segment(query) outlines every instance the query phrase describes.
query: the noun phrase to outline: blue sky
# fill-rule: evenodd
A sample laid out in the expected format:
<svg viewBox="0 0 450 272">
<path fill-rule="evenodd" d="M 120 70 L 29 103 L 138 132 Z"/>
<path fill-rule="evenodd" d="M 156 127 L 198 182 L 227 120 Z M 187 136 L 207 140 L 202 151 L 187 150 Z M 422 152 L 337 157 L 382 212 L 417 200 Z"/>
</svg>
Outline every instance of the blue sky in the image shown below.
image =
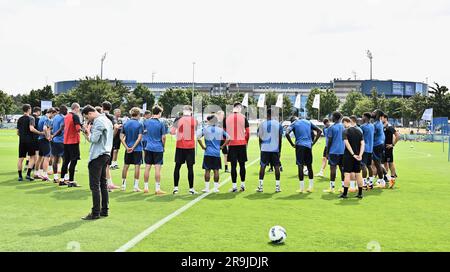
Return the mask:
<svg viewBox="0 0 450 272">
<path fill-rule="evenodd" d="M 0 0 L 0 89 L 12 93 L 21 93 L 57 81 L 97 75 L 100 69 L 100 58 L 104 52 L 109 52 L 105 64 L 105 77 L 151 81 L 153 71 L 156 81 L 192 81 L 192 62 L 196 61 L 196 82 L 216 81 L 237 82 L 256 81 L 269 82 L 328 81 L 334 78 L 351 78 L 354 70 L 360 80 L 369 78 L 369 66 L 365 51 L 370 48 L 374 55 L 374 77 L 378 79 L 390 79 L 420 81 L 430 80 L 449 85 L 448 66 L 450 55 L 448 48 L 448 30 L 450 26 L 450 2 L 442 0 L 396 0 L 288 1 L 190 0 L 141 1 L 97 0 Z"/>
</svg>

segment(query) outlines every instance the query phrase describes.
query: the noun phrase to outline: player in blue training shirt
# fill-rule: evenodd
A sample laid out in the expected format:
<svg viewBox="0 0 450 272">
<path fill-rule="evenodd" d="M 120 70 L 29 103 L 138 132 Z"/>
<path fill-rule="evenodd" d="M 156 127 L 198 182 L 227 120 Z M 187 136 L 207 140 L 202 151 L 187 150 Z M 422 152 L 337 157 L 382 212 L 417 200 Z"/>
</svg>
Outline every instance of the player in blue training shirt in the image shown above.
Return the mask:
<svg viewBox="0 0 450 272">
<path fill-rule="evenodd" d="M 335 182 L 337 171 L 338 166 L 341 174 L 342 188 L 343 191 L 344 184 L 343 161 L 343 157 L 345 149 L 344 141 L 343 137 L 344 127 L 341 121 L 342 117 L 343 117 L 341 113 L 336 111 L 332 115 L 332 120 L 334 124 L 328 129 L 327 135 L 328 141 L 327 145 L 328 159 L 330 167 L 330 189 L 324 191 L 330 193 L 334 192 L 335 188 Z"/>
<path fill-rule="evenodd" d="M 40 118 L 38 123 L 37 130 L 44 133 L 44 135 L 39 135 L 38 139 L 39 147 L 39 157 L 36 165 L 37 173 L 38 177 L 44 181 L 48 181 L 48 170 L 49 162 L 51 154 L 51 149 L 49 139 L 50 139 L 50 135 L 51 119 L 55 116 L 56 112 L 54 108 L 50 108 L 45 111 L 44 115 Z"/>
<path fill-rule="evenodd" d="M 282 141 L 283 128 L 277 119 L 272 117 L 272 110 L 269 108 L 267 111 L 267 120 L 261 123 L 258 128 L 258 132 L 259 142 L 261 152 L 260 159 L 259 185 L 256 192 L 263 192 L 263 182 L 265 174 L 265 170 L 268 165 L 274 166 L 275 171 L 276 189 L 276 193 L 281 192 L 280 183 L 280 166 L 281 168 L 280 156 Z"/>
<path fill-rule="evenodd" d="M 144 193 L 148 193 L 148 185 L 149 175 L 152 165 L 156 166 L 155 167 L 155 195 L 162 195 L 166 193 L 161 190 L 160 182 L 161 178 L 161 168 L 163 164 L 163 159 L 165 144 L 166 139 L 167 129 L 164 123 L 160 120 L 163 110 L 160 106 L 157 105 L 152 108 L 152 117 L 144 121 L 144 136 L 146 139 L 146 145 L 144 146 L 145 154 L 145 162 L 146 166 L 144 176 Z"/>
<path fill-rule="evenodd" d="M 324 177 L 324 173 L 328 160 L 327 147 L 328 139 L 327 134 L 328 136 L 328 130 L 330 126 L 330 120 L 327 118 L 326 117 L 323 121 L 324 126 L 323 130 L 323 134 L 325 138 L 325 145 L 323 153 L 322 164 L 321 168 L 319 172 L 316 176 L 317 177 Z"/>
<path fill-rule="evenodd" d="M 381 119 L 384 115 L 383 111 L 377 109 L 373 112 L 372 117 L 373 115 L 375 119 L 374 126 L 373 161 L 373 163 L 376 169 L 378 177 L 377 183 L 379 188 L 384 188 L 388 181 L 385 175 L 387 173 L 382 164 L 384 153 L 385 136 L 384 131 L 384 127 L 383 123 Z"/>
<path fill-rule="evenodd" d="M 362 119 L 363 123 L 361 127 L 363 134 L 365 145 L 365 149 L 362 160 L 362 168 L 363 184 L 365 189 L 369 188 L 373 190 L 373 181 L 372 160 L 373 149 L 374 131 L 374 125 L 370 123 L 371 113 L 367 112 L 362 115 Z"/>
<path fill-rule="evenodd" d="M 298 120 L 291 124 L 291 126 L 287 129 L 286 133 L 286 137 L 291 146 L 296 149 L 296 158 L 298 169 L 298 173 L 300 184 L 300 190 L 296 191 L 304 194 L 304 166 L 306 166 L 308 170 L 309 183 L 309 187 L 308 192 L 313 192 L 314 182 L 314 176 L 312 166 L 313 159 L 312 152 L 312 147 L 319 139 L 322 133 L 320 129 L 309 121 L 304 119 L 299 118 Z M 290 136 L 291 131 L 295 136 L 296 140 L 295 145 Z M 314 130 L 316 132 L 316 136 L 313 142 L 312 138 Z"/>
<path fill-rule="evenodd" d="M 143 125 L 139 121 L 140 109 L 136 107 L 130 110 L 131 119 L 125 123 L 121 132 L 121 141 L 126 150 L 125 149 L 124 163 L 124 167 L 122 173 L 122 190 L 125 191 L 126 189 L 126 182 L 128 170 L 130 165 L 135 165 L 134 186 L 134 192 L 142 192 L 139 188 L 140 170 L 140 166 L 142 163 L 142 150 L 143 150 L 141 142 L 143 133 Z"/>
<path fill-rule="evenodd" d="M 59 112 L 53 119 L 51 131 L 51 152 L 53 156 L 53 162 L 52 166 L 53 170 L 53 176 L 54 183 L 59 183 L 58 165 L 60 161 L 64 154 L 64 119 L 68 112 L 68 110 L 66 106 L 63 105 L 59 107 Z M 63 178 L 65 177 L 60 177 Z"/>
<path fill-rule="evenodd" d="M 210 179 L 211 169 L 214 173 L 214 188 L 213 192 L 218 194 L 219 190 L 219 171 L 222 167 L 221 160 L 221 150 L 228 144 L 231 139 L 227 132 L 218 125 L 218 117 L 214 114 L 207 117 L 208 125 L 200 130 L 197 134 L 197 140 L 202 149 L 205 150 L 203 164 L 203 168 L 205 171 L 205 189 L 201 191 L 208 194 L 210 190 Z M 202 138 L 204 138 L 204 142 L 203 144 Z"/>
</svg>

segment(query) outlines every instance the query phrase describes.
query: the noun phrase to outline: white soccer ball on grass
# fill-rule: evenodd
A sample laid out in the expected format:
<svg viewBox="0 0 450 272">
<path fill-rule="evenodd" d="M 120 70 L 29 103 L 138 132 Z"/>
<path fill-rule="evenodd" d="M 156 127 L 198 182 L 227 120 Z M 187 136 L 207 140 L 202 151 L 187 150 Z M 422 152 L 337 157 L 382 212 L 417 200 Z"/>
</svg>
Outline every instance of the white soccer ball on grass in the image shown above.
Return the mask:
<svg viewBox="0 0 450 272">
<path fill-rule="evenodd" d="M 271 228 L 269 232 L 269 238 L 272 243 L 276 244 L 280 244 L 284 243 L 287 237 L 287 235 L 286 231 L 283 227 L 279 226 L 275 226 Z"/>
</svg>

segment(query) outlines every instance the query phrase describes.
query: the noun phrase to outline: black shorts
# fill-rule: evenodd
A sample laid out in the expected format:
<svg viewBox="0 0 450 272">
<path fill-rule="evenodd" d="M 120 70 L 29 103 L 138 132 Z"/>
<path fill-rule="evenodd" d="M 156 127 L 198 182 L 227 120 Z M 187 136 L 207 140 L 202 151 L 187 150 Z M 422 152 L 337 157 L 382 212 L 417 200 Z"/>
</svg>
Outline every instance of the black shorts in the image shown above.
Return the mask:
<svg viewBox="0 0 450 272">
<path fill-rule="evenodd" d="M 80 151 L 79 144 L 64 144 L 64 157 L 63 155 L 64 160 L 71 161 L 81 160 L 80 159 Z"/>
<path fill-rule="evenodd" d="M 113 150 L 119 150 L 121 145 L 121 143 L 120 136 L 115 136 L 113 139 Z"/>
<path fill-rule="evenodd" d="M 154 152 L 145 150 L 145 164 L 150 165 L 163 165 L 163 152 Z"/>
<path fill-rule="evenodd" d="M 108 166 L 111 166 L 112 164 L 112 156 L 114 149 L 114 147 L 112 147 L 110 154 L 109 159 L 107 163 Z"/>
<path fill-rule="evenodd" d="M 344 173 L 360 173 L 361 171 L 361 162 L 352 157 L 350 154 L 346 155 L 343 156 L 343 169 Z"/>
<path fill-rule="evenodd" d="M 228 155 L 229 152 L 228 147 L 229 146 L 224 146 L 222 150 L 222 152 L 224 155 Z M 225 142 L 225 140 L 222 140 L 221 143 L 221 147 Z"/>
<path fill-rule="evenodd" d="M 50 157 L 51 155 L 51 151 L 50 142 L 46 139 L 40 139 L 39 142 L 39 156 L 44 157 Z"/>
<path fill-rule="evenodd" d="M 390 163 L 394 162 L 393 148 L 385 148 L 384 150 L 383 163 Z"/>
<path fill-rule="evenodd" d="M 328 157 L 327 151 L 327 147 L 325 147 L 323 153 L 323 157 L 326 158 Z"/>
<path fill-rule="evenodd" d="M 297 145 L 296 148 L 296 159 L 297 165 L 311 165 L 313 161 L 312 150 L 311 148 L 306 147 Z"/>
<path fill-rule="evenodd" d="M 185 163 L 188 165 L 194 165 L 195 163 L 195 149 L 186 149 L 176 148 L 175 159 L 175 163 L 179 164 L 183 164 Z"/>
<path fill-rule="evenodd" d="M 51 142 L 51 152 L 53 156 L 58 157 L 63 157 L 64 153 L 64 145 L 63 143 L 59 143 Z"/>
<path fill-rule="evenodd" d="M 338 166 L 338 164 L 341 168 L 343 164 L 343 155 L 331 154 L 329 154 L 328 159 L 329 165 L 332 166 Z"/>
<path fill-rule="evenodd" d="M 203 163 L 203 169 L 208 170 L 218 170 L 222 169 L 221 160 L 221 158 L 219 157 L 208 156 L 204 156 Z"/>
<path fill-rule="evenodd" d="M 380 146 L 375 146 L 373 149 L 373 158 L 372 156 L 373 161 L 380 162 L 383 160 L 384 146 L 382 145 L 378 145 Z"/>
<path fill-rule="evenodd" d="M 270 165 L 275 167 L 280 166 L 281 166 L 280 157 L 280 153 L 278 152 L 263 152 L 262 150 L 260 157 L 260 165 L 264 167 Z"/>
<path fill-rule="evenodd" d="M 362 165 L 364 165 L 368 167 L 370 167 L 372 164 L 372 153 L 368 153 L 366 151 L 363 155 L 362 162 L 361 160 Z"/>
<path fill-rule="evenodd" d="M 125 152 L 124 159 L 124 164 L 127 165 L 141 165 L 142 163 L 142 151 L 135 151 L 131 153 L 129 153 Z"/>
<path fill-rule="evenodd" d="M 240 163 L 244 163 L 248 161 L 247 154 L 247 146 L 245 145 L 241 145 L 239 146 L 229 146 L 228 149 L 228 158 L 227 158 L 230 163 L 238 162 Z"/>
<path fill-rule="evenodd" d="M 28 154 L 28 156 L 35 156 L 37 151 L 36 144 L 34 143 L 20 143 L 19 146 L 19 158 L 26 158 Z"/>
</svg>

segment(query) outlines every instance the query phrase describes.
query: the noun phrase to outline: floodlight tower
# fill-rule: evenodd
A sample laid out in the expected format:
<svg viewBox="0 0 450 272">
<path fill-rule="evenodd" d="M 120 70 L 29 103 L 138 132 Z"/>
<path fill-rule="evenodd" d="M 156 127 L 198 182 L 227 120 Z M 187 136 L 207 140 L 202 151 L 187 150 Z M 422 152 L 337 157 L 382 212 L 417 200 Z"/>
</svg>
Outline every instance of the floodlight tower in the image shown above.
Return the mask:
<svg viewBox="0 0 450 272">
<path fill-rule="evenodd" d="M 106 58 L 107 53 L 106 53 L 102 56 L 101 61 L 101 69 L 100 78 L 103 79 L 103 65 Z"/>
<path fill-rule="evenodd" d="M 370 80 L 374 79 L 373 78 L 373 55 L 371 51 L 369 50 L 367 50 L 367 57 L 369 58 L 370 62 Z"/>
</svg>

